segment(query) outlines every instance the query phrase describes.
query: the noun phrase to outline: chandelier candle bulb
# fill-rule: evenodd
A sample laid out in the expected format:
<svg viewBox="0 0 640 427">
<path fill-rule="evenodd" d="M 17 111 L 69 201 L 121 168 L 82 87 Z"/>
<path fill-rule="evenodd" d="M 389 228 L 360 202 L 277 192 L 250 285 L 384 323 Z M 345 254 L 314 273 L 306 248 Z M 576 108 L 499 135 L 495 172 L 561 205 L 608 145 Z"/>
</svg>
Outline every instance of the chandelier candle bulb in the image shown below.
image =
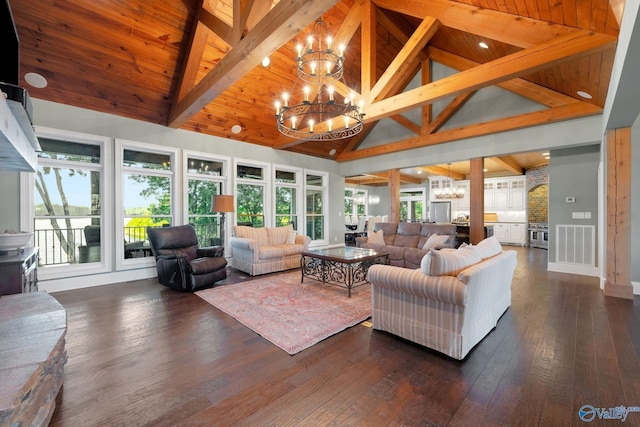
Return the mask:
<svg viewBox="0 0 640 427">
<path fill-rule="evenodd" d="M 327 89 L 329 94 L 329 99 L 330 101 L 334 101 L 334 90 L 333 86 L 329 86 Z"/>
<path fill-rule="evenodd" d="M 302 57 L 302 53 L 303 47 L 301 44 L 297 44 L 296 48 L 297 52 L 297 57 L 300 58 Z"/>
<path fill-rule="evenodd" d="M 308 121 L 309 125 L 309 130 L 312 134 L 313 132 L 314 121 L 310 120 Z"/>
<path fill-rule="evenodd" d="M 296 129 L 296 117 L 294 116 L 292 117 L 291 118 L 291 123 L 292 129 Z"/>
<path fill-rule="evenodd" d="M 311 75 L 315 75 L 316 64 L 315 62 L 311 62 L 310 65 L 311 71 Z"/>
<path fill-rule="evenodd" d="M 345 128 L 348 129 L 349 127 L 349 116 L 345 116 Z"/>
<path fill-rule="evenodd" d="M 288 107 L 288 95 L 289 94 L 285 93 L 283 94 L 284 106 L 284 107 Z"/>
<path fill-rule="evenodd" d="M 277 101 L 275 102 L 276 116 L 280 114 L 280 107 L 281 105 L 279 101 Z"/>
<path fill-rule="evenodd" d="M 344 44 L 340 44 L 339 47 L 339 56 L 342 57 L 344 56 L 345 46 Z"/>
<path fill-rule="evenodd" d="M 328 129 L 330 133 L 332 130 L 332 119 L 328 119 L 327 124 L 328 122 Z"/>
<path fill-rule="evenodd" d="M 303 92 L 304 90 L 304 101 L 308 103 L 309 101 L 309 96 L 310 88 L 307 86 L 305 86 Z"/>
<path fill-rule="evenodd" d="M 327 46 L 327 51 L 329 52 L 331 51 L 331 47 L 332 39 L 329 35 L 326 40 Z"/>
</svg>

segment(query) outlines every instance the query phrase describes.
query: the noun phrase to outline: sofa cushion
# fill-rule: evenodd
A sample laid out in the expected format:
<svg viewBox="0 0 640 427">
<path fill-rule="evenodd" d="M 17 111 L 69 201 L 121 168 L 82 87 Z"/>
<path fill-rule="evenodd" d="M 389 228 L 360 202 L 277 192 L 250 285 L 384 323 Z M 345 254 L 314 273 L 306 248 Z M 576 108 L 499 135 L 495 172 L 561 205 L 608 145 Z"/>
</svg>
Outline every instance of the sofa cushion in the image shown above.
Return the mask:
<svg viewBox="0 0 640 427">
<path fill-rule="evenodd" d="M 482 260 L 476 248 L 471 248 L 467 247 L 453 251 L 429 251 L 424 257 L 421 263 L 421 269 L 426 275 L 435 276 L 447 275 L 450 276 L 456 276 L 462 271 L 468 267 L 482 261 Z"/>
<path fill-rule="evenodd" d="M 405 268 L 413 269 L 420 268 L 421 261 L 428 252 L 420 248 L 405 248 L 404 257 L 405 264 L 404 265 Z"/>
<path fill-rule="evenodd" d="M 422 249 L 426 250 L 430 250 L 432 248 L 442 244 L 446 243 L 450 236 L 448 235 L 444 235 L 432 234 L 427 240 L 423 246 Z"/>
<path fill-rule="evenodd" d="M 494 235 L 486 238 L 480 242 L 475 246 L 477 252 L 483 260 L 490 258 L 502 252 L 502 246 Z"/>
<path fill-rule="evenodd" d="M 384 234 L 383 230 L 379 230 L 377 231 L 370 231 L 367 243 L 380 245 L 384 245 L 385 243 L 384 238 Z"/>
<path fill-rule="evenodd" d="M 285 257 L 284 245 L 274 246 L 265 245 L 259 247 L 259 259 L 264 260 L 268 259 L 281 258 Z"/>
<path fill-rule="evenodd" d="M 408 223 L 404 222 L 398 224 L 397 231 L 393 244 L 395 246 L 402 246 L 410 248 L 417 248 L 420 237 L 420 232 L 422 225 L 421 223 Z"/>
<path fill-rule="evenodd" d="M 293 226 L 290 224 L 283 227 L 265 227 L 267 231 L 268 239 L 268 244 L 274 246 L 272 245 L 277 245 L 286 243 L 289 231 L 293 230 Z"/>
<path fill-rule="evenodd" d="M 389 261 L 390 265 L 404 267 L 405 247 L 398 247 L 387 245 L 372 244 L 368 242 L 361 244 L 361 248 L 372 249 L 379 252 L 389 253 Z"/>
<path fill-rule="evenodd" d="M 393 244 L 397 230 L 398 224 L 396 223 L 380 222 L 382 223 L 376 223 L 373 230 L 383 230 L 384 234 L 385 244 L 388 245 L 393 245 Z"/>
<path fill-rule="evenodd" d="M 255 228 L 246 226 L 234 226 L 234 236 L 254 240 L 258 243 L 259 246 L 268 245 L 269 243 L 269 238 L 266 227 Z"/>
</svg>

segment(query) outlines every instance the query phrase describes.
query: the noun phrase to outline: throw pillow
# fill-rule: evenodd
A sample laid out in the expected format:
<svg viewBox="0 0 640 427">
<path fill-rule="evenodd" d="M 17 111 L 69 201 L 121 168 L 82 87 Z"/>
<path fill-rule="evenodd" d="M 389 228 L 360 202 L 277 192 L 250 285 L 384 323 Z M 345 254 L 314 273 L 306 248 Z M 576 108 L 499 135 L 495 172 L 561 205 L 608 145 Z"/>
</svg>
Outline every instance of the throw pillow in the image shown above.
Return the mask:
<svg viewBox="0 0 640 427">
<path fill-rule="evenodd" d="M 478 249 L 478 252 L 483 260 L 490 258 L 502 252 L 502 246 L 494 235 L 483 240 L 474 247 Z"/>
<path fill-rule="evenodd" d="M 428 255 L 431 255 L 429 274 L 433 276 L 444 276 L 442 275 L 456 276 L 462 271 L 471 266 L 478 263 L 482 260 L 475 247 L 467 247 L 450 252 L 436 251 L 429 251 Z"/>
<path fill-rule="evenodd" d="M 431 275 L 431 263 L 432 257 L 431 255 L 432 251 L 430 251 L 425 255 L 424 255 L 421 261 L 421 268 L 422 272 L 426 275 Z"/>
<path fill-rule="evenodd" d="M 442 235 L 432 234 L 427 240 L 421 249 L 425 250 L 429 250 L 437 246 L 445 243 L 449 239 L 449 235 Z"/>
<path fill-rule="evenodd" d="M 289 230 L 288 233 L 286 241 L 286 244 L 295 244 L 296 234 L 297 236 L 297 231 L 295 230 Z"/>
<path fill-rule="evenodd" d="M 383 245 L 385 244 L 383 233 L 383 229 L 381 229 L 377 231 L 371 231 L 368 238 L 367 243 Z"/>
</svg>

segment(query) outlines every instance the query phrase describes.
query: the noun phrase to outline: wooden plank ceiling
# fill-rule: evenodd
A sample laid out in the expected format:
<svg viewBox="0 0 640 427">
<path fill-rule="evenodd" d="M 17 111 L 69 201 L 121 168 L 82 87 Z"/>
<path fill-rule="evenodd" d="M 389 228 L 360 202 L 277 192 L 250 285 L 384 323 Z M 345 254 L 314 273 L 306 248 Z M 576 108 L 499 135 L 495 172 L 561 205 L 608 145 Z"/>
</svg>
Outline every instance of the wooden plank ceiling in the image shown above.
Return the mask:
<svg viewBox="0 0 640 427">
<path fill-rule="evenodd" d="M 12 0 L 11 4 L 21 43 L 21 73 L 38 72 L 50 82 L 42 89 L 28 87 L 33 97 L 289 151 L 345 161 L 600 113 L 604 107 L 624 0 L 557 1 L 553 0 L 340 0 L 305 0 L 291 1 L 249 0 L 117 1 L 59 0 L 53 1 Z M 296 81 L 294 64 L 296 43 L 305 40 L 318 16 L 325 21 L 336 42 L 347 44 L 345 83 L 365 101 L 365 131 L 351 139 L 334 142 L 308 142 L 289 139 L 276 131 L 273 106 L 276 98 L 293 87 Z M 468 125 L 458 129 L 440 130 L 477 90 L 495 85 L 544 105 L 541 111 Z M 371 148 L 358 148 L 382 118 L 391 118 L 414 133 L 414 137 Z M 460 72 L 438 81 L 430 81 L 430 60 Z M 435 118 L 430 105 L 443 98 L 452 100 Z M 405 91 L 406 83 L 422 71 L 423 86 Z M 419 110 L 421 124 L 407 119 L 405 112 Z M 502 158 L 503 165 L 521 167 L 514 158 Z M 259 65 L 267 55 L 272 61 L 268 67 Z M 578 90 L 592 95 L 591 100 L 578 96 Z M 230 130 L 235 124 L 243 129 L 237 134 Z"/>
</svg>

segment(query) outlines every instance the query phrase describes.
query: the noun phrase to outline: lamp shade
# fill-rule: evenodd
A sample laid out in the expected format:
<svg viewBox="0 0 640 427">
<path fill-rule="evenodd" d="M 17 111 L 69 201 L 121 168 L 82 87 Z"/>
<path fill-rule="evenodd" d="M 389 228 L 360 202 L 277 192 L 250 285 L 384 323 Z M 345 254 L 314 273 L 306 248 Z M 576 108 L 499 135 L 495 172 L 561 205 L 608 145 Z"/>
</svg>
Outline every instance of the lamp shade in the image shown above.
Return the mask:
<svg viewBox="0 0 640 427">
<path fill-rule="evenodd" d="M 212 203 L 211 212 L 235 212 L 234 203 L 234 195 L 214 195 L 212 199 Z"/>
</svg>

